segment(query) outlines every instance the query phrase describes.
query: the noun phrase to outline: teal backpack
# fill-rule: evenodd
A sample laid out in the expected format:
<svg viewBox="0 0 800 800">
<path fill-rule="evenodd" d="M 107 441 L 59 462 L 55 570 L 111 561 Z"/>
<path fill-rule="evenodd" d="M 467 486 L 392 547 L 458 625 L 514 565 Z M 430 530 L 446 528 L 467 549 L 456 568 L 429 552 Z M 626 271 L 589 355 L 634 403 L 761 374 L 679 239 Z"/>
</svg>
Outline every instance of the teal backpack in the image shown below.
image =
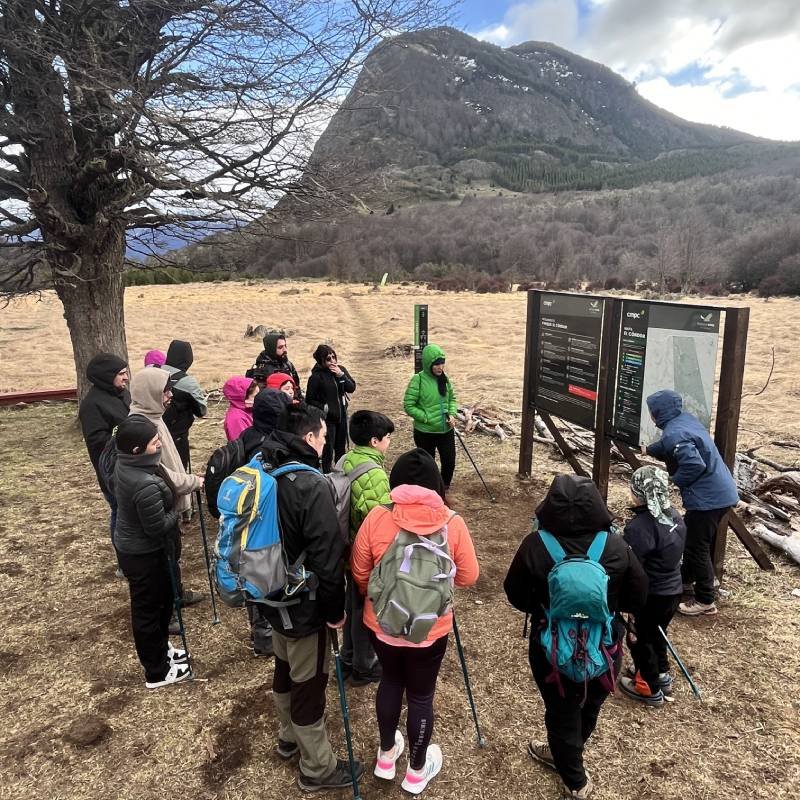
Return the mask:
<svg viewBox="0 0 800 800">
<path fill-rule="evenodd" d="M 555 563 L 548 575 L 550 606 L 546 611 L 546 626 L 541 630 L 540 641 L 553 667 L 555 680 L 559 681 L 559 674 L 574 682 L 585 684 L 611 670 L 613 682 L 613 660 L 608 650 L 614 646 L 613 617 L 608 607 L 608 574 L 599 562 L 606 544 L 608 533 L 604 531 L 597 533 L 586 555 L 567 556 L 562 546 L 552 534 L 540 528 L 539 534 L 546 549 Z"/>
</svg>

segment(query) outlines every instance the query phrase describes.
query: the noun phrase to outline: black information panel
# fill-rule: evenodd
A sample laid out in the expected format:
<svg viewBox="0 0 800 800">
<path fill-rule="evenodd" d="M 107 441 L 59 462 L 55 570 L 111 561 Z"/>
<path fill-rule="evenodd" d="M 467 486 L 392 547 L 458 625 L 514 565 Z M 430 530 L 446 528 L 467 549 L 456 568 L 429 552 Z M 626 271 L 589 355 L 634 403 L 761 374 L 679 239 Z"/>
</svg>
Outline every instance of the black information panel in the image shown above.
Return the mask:
<svg viewBox="0 0 800 800">
<path fill-rule="evenodd" d="M 625 300 L 623 304 L 614 410 L 613 437 L 633 445 L 654 441 L 659 435 L 646 407 L 646 397 L 664 388 L 676 391 L 683 397 L 684 408 L 707 425 L 711 424 L 712 396 L 715 375 L 720 317 L 719 309 L 631 300 Z"/>
<path fill-rule="evenodd" d="M 603 316 L 603 302 L 597 298 L 551 293 L 539 294 L 539 319 L 538 344 L 534 366 L 536 378 L 535 406 L 588 429 L 594 429 L 597 401 L 599 358 Z"/>
</svg>

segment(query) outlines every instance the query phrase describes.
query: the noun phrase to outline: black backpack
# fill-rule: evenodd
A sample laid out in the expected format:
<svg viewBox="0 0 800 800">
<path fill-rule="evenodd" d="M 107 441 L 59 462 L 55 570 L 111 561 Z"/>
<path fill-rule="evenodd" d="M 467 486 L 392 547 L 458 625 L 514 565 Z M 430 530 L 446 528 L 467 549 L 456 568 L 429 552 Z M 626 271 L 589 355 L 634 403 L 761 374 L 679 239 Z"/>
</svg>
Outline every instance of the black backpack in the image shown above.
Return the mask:
<svg viewBox="0 0 800 800">
<path fill-rule="evenodd" d="M 116 443 L 116 436 L 117 426 L 115 426 L 104 447 L 98 460 L 98 474 L 103 488 L 113 496 L 114 495 L 113 482 L 118 453 Z"/>
<path fill-rule="evenodd" d="M 210 514 L 217 519 L 221 516 L 217 504 L 217 496 L 222 482 L 237 469 L 247 463 L 256 449 L 260 447 L 265 437 L 263 435 L 254 441 L 252 446 L 248 448 L 243 437 L 253 429 L 248 429 L 238 438 L 230 441 L 215 450 L 210 457 L 206 467 L 204 484 L 207 506 Z"/>
</svg>

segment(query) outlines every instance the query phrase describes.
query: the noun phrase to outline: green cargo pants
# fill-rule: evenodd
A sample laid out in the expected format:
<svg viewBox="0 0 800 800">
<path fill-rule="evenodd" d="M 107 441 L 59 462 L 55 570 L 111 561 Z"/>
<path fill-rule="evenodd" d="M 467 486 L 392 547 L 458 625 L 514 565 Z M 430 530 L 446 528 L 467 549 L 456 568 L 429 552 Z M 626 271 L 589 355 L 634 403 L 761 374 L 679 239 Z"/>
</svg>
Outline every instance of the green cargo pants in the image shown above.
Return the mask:
<svg viewBox="0 0 800 800">
<path fill-rule="evenodd" d="M 313 778 L 320 778 L 327 775 L 336 767 L 337 761 L 328 738 L 324 717 L 330 651 L 327 627 L 318 632 L 299 639 L 289 639 L 274 629 L 272 635 L 275 657 L 275 664 L 273 682 L 273 696 L 279 720 L 278 736 L 282 741 L 298 743 L 300 752 L 300 770 L 303 775 Z"/>
</svg>

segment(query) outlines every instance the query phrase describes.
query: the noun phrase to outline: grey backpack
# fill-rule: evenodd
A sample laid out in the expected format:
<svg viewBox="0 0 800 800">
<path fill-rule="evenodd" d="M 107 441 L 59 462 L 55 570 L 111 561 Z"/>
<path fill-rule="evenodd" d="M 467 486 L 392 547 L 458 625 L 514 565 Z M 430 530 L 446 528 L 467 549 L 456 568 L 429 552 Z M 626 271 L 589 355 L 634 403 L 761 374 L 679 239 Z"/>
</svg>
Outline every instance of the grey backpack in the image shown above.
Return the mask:
<svg viewBox="0 0 800 800">
<path fill-rule="evenodd" d="M 378 623 L 386 634 L 419 644 L 425 640 L 437 620 L 451 608 L 453 596 L 453 579 L 457 570 L 449 551 L 447 529 L 446 525 L 434 534 L 423 536 L 401 529 L 370 574 L 367 594 L 372 602 Z"/>
<path fill-rule="evenodd" d="M 370 461 L 365 462 L 357 466 L 347 474 L 344 473 L 343 466 L 346 454 L 334 465 L 332 471 L 324 476 L 332 490 L 337 513 L 337 518 L 340 534 L 344 542 L 350 544 L 351 487 L 353 482 L 366 473 L 374 469 L 383 469 L 377 463 Z"/>
</svg>

